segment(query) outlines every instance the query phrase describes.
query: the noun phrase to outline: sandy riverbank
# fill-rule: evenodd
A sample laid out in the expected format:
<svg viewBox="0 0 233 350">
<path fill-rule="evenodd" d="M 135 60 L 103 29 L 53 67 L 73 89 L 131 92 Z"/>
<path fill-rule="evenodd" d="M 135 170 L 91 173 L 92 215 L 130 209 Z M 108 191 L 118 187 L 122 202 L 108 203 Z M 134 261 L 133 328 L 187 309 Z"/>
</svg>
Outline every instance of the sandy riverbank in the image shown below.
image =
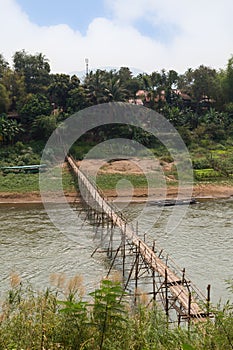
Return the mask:
<svg viewBox="0 0 233 350">
<path fill-rule="evenodd" d="M 150 189 L 150 193 L 148 197 L 148 189 L 139 187 L 137 188 L 127 190 L 126 188 L 117 191 L 115 190 L 105 190 L 104 195 L 108 200 L 129 201 L 134 201 L 159 200 L 169 198 L 176 198 L 178 187 L 174 185 L 169 185 L 170 180 L 174 183 L 174 176 L 164 176 L 165 172 L 172 169 L 173 163 L 165 163 L 164 161 L 162 167 L 158 160 L 156 163 L 153 159 L 145 159 L 133 158 L 135 159 L 120 160 L 109 162 L 97 159 L 89 159 L 77 163 L 83 171 L 93 175 L 97 174 L 118 174 L 141 175 L 159 170 L 166 180 L 168 184 L 166 188 L 163 189 L 159 188 Z M 192 197 L 195 198 L 208 198 L 212 199 L 219 198 L 228 198 L 233 196 L 233 186 L 229 185 L 208 183 L 199 183 L 194 186 L 192 191 L 189 189 L 179 189 L 179 199 L 183 198 L 183 199 Z M 0 203 L 41 203 L 42 200 L 39 192 L 22 193 L 0 192 Z M 80 200 L 80 196 L 75 192 L 67 192 L 65 193 L 67 201 L 71 203 Z M 58 203 L 62 201 L 60 193 L 52 193 L 48 201 Z"/>
<path fill-rule="evenodd" d="M 117 194 L 115 190 L 105 190 L 104 194 L 107 199 L 111 201 L 111 200 L 128 201 L 129 199 L 133 201 L 142 201 L 153 199 L 153 200 L 158 199 L 158 200 L 168 198 L 177 198 L 177 187 L 171 186 L 167 188 L 166 194 L 166 198 L 163 191 L 159 189 L 154 189 L 148 198 L 147 188 L 138 188 L 134 189 L 132 197 L 130 192 L 125 191 Z M 199 184 L 194 186 L 192 194 L 192 198 L 208 198 L 212 199 L 223 198 L 228 198 L 233 196 L 233 186 L 214 184 Z M 42 201 L 41 197 L 39 192 L 25 193 L 20 193 L 0 192 L 0 203 L 41 203 Z M 80 199 L 80 196 L 75 192 L 68 192 L 70 193 L 65 193 L 67 201 L 71 203 Z M 59 194 L 54 193 L 50 198 L 52 202 L 60 202 L 60 198 Z M 180 191 L 180 197 L 185 198 L 187 197 L 187 191 L 184 189 Z"/>
</svg>

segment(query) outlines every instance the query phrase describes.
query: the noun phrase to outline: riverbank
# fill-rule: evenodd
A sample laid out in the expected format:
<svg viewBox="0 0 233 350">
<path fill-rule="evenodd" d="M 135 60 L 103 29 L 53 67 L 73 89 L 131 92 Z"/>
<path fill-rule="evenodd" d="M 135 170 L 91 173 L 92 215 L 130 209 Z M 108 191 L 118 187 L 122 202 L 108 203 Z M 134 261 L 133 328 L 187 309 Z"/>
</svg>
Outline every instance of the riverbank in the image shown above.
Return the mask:
<svg viewBox="0 0 233 350">
<path fill-rule="evenodd" d="M 154 189 L 150 187 L 149 195 L 148 192 L 148 185 L 146 175 L 154 174 L 155 170 L 161 166 L 150 159 L 137 159 L 130 160 L 120 160 L 108 163 L 102 160 L 96 159 L 86 160 L 78 163 L 79 167 L 81 165 L 83 171 L 95 177 L 97 173 L 97 185 L 101 188 L 104 195 L 109 201 L 123 201 L 143 202 L 147 200 L 153 200 L 176 199 L 178 192 L 178 182 L 174 176 L 170 172 L 172 169 L 172 163 L 164 163 L 162 170 L 166 183 L 161 189 L 161 181 L 154 185 Z M 10 174 L 2 178 L 0 185 L 0 203 L 42 203 L 39 188 L 39 174 Z M 197 182 L 192 188 L 179 188 L 179 199 L 187 199 L 191 197 L 198 199 L 203 198 L 215 199 L 216 198 L 228 198 L 233 196 L 233 182 L 228 180 L 224 182 Z M 80 194 L 75 191 L 73 178 L 65 163 L 62 174 L 63 178 L 63 187 L 66 199 L 70 203 L 81 200 Z M 52 191 L 49 200 L 51 202 L 60 203 L 65 198 L 61 198 L 61 193 L 56 192 L 56 187 L 52 182 L 51 187 Z M 56 175 L 56 171 L 53 171 L 52 177 L 56 180 L 56 176 L 60 177 L 60 174 Z M 118 184 L 122 185 L 119 188 Z"/>
<path fill-rule="evenodd" d="M 105 197 L 109 200 L 127 201 L 129 200 L 135 202 L 142 202 L 151 199 L 149 198 L 157 199 L 176 198 L 177 196 L 178 186 L 168 186 L 166 190 L 160 189 L 155 189 L 151 191 L 150 196 L 148 196 L 147 188 L 135 188 L 132 193 L 126 190 L 118 192 L 113 189 L 108 189 L 103 191 Z M 221 184 L 216 184 L 204 183 L 194 185 L 192 193 L 192 197 L 198 199 L 207 199 L 228 198 L 233 196 L 233 186 L 229 185 Z M 39 192 L 36 191 L 32 192 L 25 193 L 9 192 L 0 192 L 0 203 L 4 203 L 8 204 L 13 203 L 43 203 Z M 81 199 L 80 194 L 75 192 L 65 192 L 65 196 L 68 202 L 72 203 Z M 51 202 L 60 202 L 61 196 L 57 193 L 54 192 L 50 197 Z M 187 198 L 187 189 L 184 188 L 179 190 L 179 198 Z M 188 189 L 188 196 L 190 193 L 190 189 Z"/>
</svg>

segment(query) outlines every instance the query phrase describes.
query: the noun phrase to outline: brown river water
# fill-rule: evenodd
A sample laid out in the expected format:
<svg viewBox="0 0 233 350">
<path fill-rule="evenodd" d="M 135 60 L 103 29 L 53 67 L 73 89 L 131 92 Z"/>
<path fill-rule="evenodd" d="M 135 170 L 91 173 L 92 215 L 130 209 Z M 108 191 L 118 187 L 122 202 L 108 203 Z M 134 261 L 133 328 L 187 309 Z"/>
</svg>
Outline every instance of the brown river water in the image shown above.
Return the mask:
<svg viewBox="0 0 233 350">
<path fill-rule="evenodd" d="M 86 223 L 79 229 L 75 240 L 59 231 L 50 220 L 42 204 L 0 204 L 0 299 L 3 299 L 10 285 L 10 274 L 15 273 L 21 277 L 22 283 L 30 283 L 34 289 L 43 289 L 51 286 L 51 275 L 56 274 L 64 274 L 68 278 L 77 274 L 83 276 L 85 289 L 87 293 L 97 287 L 100 280 L 106 275 L 107 269 L 104 253 L 91 256 L 96 246 L 93 227 Z M 224 302 L 232 297 L 227 289 L 226 280 L 233 279 L 233 199 L 200 201 L 199 203 L 186 207 L 185 215 L 171 233 L 166 231 L 167 222 L 172 213 L 173 207 L 159 207 L 136 203 L 121 209 L 130 221 L 138 217 L 140 212 L 144 210 L 138 225 L 139 235 L 146 233 L 146 238 L 150 241 L 155 240 L 158 245 L 166 250 L 173 259 L 181 268 L 185 267 L 188 277 L 205 293 L 207 285 L 211 283 L 211 301 L 216 304 L 220 299 Z M 56 209 L 62 217 L 62 207 Z M 76 212 L 81 214 L 81 207 L 77 207 Z"/>
</svg>

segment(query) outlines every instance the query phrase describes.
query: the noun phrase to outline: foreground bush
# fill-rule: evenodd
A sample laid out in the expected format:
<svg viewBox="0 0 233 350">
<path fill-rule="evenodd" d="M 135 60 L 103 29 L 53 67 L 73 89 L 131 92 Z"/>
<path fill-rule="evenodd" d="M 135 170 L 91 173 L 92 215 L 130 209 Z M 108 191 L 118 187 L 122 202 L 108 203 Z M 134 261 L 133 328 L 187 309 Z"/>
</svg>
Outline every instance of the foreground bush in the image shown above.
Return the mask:
<svg viewBox="0 0 233 350">
<path fill-rule="evenodd" d="M 151 349 L 162 350 L 166 349 L 201 350 L 216 349 L 227 350 L 233 348 L 233 328 L 232 307 L 228 302 L 224 307 L 214 311 L 215 315 L 214 320 L 192 325 L 189 330 L 185 328 L 169 327 L 164 316 L 154 304 L 146 308 L 140 300 L 137 307 L 133 311 L 129 308 L 128 297 L 123 291 L 119 282 L 114 282 L 107 280 L 102 281 L 99 289 L 90 294 L 91 302 L 83 301 L 80 285 L 80 279 L 75 276 L 69 283 L 66 293 L 62 294 L 59 290 L 53 291 L 47 290 L 36 294 L 29 288 L 23 289 L 18 280 L 14 281 L 14 287 L 8 292 L 8 296 L 2 307 L 0 322 L 0 349 L 14 350 L 43 349 L 92 349 L 121 350 L 140 349 L 147 350 Z"/>
</svg>

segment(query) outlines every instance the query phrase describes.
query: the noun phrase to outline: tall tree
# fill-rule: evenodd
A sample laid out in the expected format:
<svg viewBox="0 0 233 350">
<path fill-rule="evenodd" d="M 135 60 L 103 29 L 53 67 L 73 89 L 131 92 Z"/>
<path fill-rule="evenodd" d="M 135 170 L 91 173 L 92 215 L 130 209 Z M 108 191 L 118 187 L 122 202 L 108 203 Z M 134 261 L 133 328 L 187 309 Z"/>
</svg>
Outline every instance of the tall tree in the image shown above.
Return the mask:
<svg viewBox="0 0 233 350">
<path fill-rule="evenodd" d="M 67 112 L 70 114 L 74 113 L 87 107 L 88 105 L 86 93 L 86 91 L 83 86 L 79 85 L 81 86 L 72 89 L 68 92 L 67 105 Z"/>
<path fill-rule="evenodd" d="M 140 88 L 140 84 L 139 80 L 135 77 L 133 77 L 133 74 L 128 67 L 121 67 L 118 73 L 120 79 L 121 85 L 125 90 L 127 98 L 128 99 L 132 98 L 135 99 L 136 97 L 136 93 Z"/>
<path fill-rule="evenodd" d="M 232 103 L 233 101 L 233 55 L 228 61 L 227 68 L 225 73 L 224 86 L 226 103 Z"/>
<path fill-rule="evenodd" d="M 118 74 L 120 79 L 123 84 L 127 84 L 127 82 L 131 80 L 133 76 L 133 75 L 129 68 L 127 67 L 121 67 L 119 70 Z"/>
<path fill-rule="evenodd" d="M 98 69 L 95 73 L 91 71 L 85 79 L 84 84 L 87 90 L 87 93 L 89 105 L 94 105 L 106 102 L 110 101 L 109 100 L 109 93 L 106 86 L 107 85 L 106 78 L 106 72 L 107 71 Z"/>
<path fill-rule="evenodd" d="M 190 95 L 191 95 L 191 91 L 193 82 L 194 81 L 193 70 L 192 68 L 189 68 L 185 73 L 179 76 L 178 87 L 182 92 L 187 94 Z"/>
<path fill-rule="evenodd" d="M 15 71 L 24 76 L 25 80 L 26 87 L 27 93 L 40 93 L 45 92 L 50 81 L 50 66 L 48 61 L 42 53 L 39 53 L 35 55 L 27 54 L 24 49 L 23 51 L 18 51 L 14 54 L 13 59 L 14 67 Z"/>
<path fill-rule="evenodd" d="M 193 105 L 196 111 L 200 113 L 207 108 L 210 108 L 214 101 L 216 102 L 219 98 L 219 93 L 218 74 L 216 70 L 206 66 L 202 65 L 200 67 L 194 70 L 189 69 L 181 78 L 178 84 L 179 88 L 188 93 L 189 93 L 193 101 Z"/>
<path fill-rule="evenodd" d="M 8 92 L 10 100 L 10 105 L 8 110 L 13 111 L 17 110 L 17 105 L 21 102 L 25 100 L 26 96 L 26 88 L 24 80 L 24 76 L 22 76 L 18 73 L 10 69 L 6 69 L 4 73 L 2 78 L 2 82 Z"/>
<path fill-rule="evenodd" d="M 69 95 L 68 95 L 72 83 L 72 87 L 77 86 L 77 80 L 75 83 L 73 77 L 73 82 L 70 82 L 70 76 L 66 74 L 52 74 L 51 77 L 51 83 L 48 88 L 48 95 L 51 103 L 54 103 L 57 108 L 64 110 L 66 110 L 67 99 Z"/>
<path fill-rule="evenodd" d="M 27 124 L 31 124 L 35 118 L 36 117 L 42 115 L 50 115 L 51 111 L 51 105 L 49 101 L 45 95 L 41 94 L 31 94 L 27 96 L 27 100 L 26 101 L 21 107 L 19 110 L 22 122 Z"/>
<path fill-rule="evenodd" d="M 128 93 L 121 79 L 120 78 L 119 73 L 113 70 L 109 71 L 111 72 L 106 72 L 106 89 L 105 91 L 109 102 L 110 101 L 126 101 Z"/>
<path fill-rule="evenodd" d="M 8 112 L 8 110 L 10 106 L 10 99 L 9 94 L 6 88 L 3 84 L 0 84 L 0 114 L 3 113 Z"/>
<path fill-rule="evenodd" d="M 0 52 L 0 79 L 1 79 L 5 71 L 9 68 L 9 64 L 4 58 L 2 54 Z"/>
</svg>

